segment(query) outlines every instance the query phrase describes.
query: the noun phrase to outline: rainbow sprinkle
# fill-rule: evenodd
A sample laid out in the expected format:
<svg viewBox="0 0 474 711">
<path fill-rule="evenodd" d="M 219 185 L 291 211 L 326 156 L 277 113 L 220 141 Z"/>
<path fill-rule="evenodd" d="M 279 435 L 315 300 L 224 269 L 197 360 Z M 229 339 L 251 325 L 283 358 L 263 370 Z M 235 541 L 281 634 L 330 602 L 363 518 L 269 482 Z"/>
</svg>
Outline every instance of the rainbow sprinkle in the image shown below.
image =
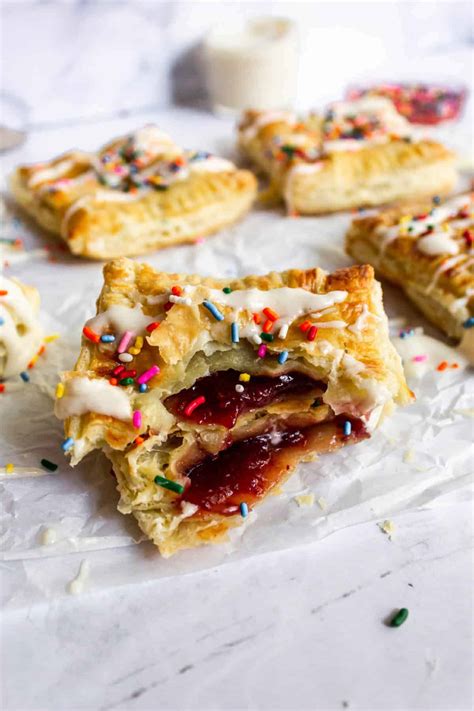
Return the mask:
<svg viewBox="0 0 474 711">
<path fill-rule="evenodd" d="M 199 396 L 193 400 L 188 403 L 184 410 L 184 414 L 189 417 L 198 407 L 205 403 L 206 400 L 204 396 Z"/>
<path fill-rule="evenodd" d="M 472 316 L 467 319 L 467 320 L 463 322 L 463 328 L 467 329 L 470 328 L 474 327 L 474 316 Z"/>
<path fill-rule="evenodd" d="M 24 371 L 20 373 L 20 376 L 24 382 L 28 382 L 30 381 L 30 377 L 28 373 L 25 371 Z"/>
<path fill-rule="evenodd" d="M 65 392 L 65 387 L 63 383 L 61 382 L 59 382 L 56 387 L 55 395 L 57 399 L 59 399 L 63 397 Z"/>
<path fill-rule="evenodd" d="M 265 344 L 261 344 L 258 349 L 258 357 L 260 358 L 264 358 L 266 354 L 267 350 L 267 346 Z"/>
<path fill-rule="evenodd" d="M 125 331 L 120 341 L 118 346 L 117 351 L 119 354 L 123 354 L 127 349 L 132 339 L 134 334 L 130 331 Z"/>
<path fill-rule="evenodd" d="M 239 343 L 239 327 L 237 322 L 233 322 L 231 325 L 231 339 L 233 343 Z"/>
<path fill-rule="evenodd" d="M 137 379 L 137 383 L 140 385 L 147 383 L 148 381 L 160 372 L 160 368 L 156 365 L 153 365 L 151 368 L 143 372 Z"/>
<path fill-rule="evenodd" d="M 282 365 L 285 363 L 288 358 L 289 353 L 288 352 L 287 350 L 283 350 L 278 356 L 278 363 Z"/>
<path fill-rule="evenodd" d="M 100 337 L 101 342 L 106 343 L 111 343 L 115 341 L 115 336 L 112 334 L 105 334 Z"/>
<path fill-rule="evenodd" d="M 240 513 L 243 518 L 247 517 L 248 515 L 248 507 L 247 503 L 243 502 L 240 505 Z"/>
<path fill-rule="evenodd" d="M 72 437 L 68 437 L 63 441 L 61 445 L 61 449 L 65 452 L 66 452 L 74 446 L 74 441 Z"/>
<path fill-rule="evenodd" d="M 179 494 L 182 494 L 184 491 L 184 486 L 176 482 L 161 476 L 156 476 L 153 481 L 158 485 L 164 488 Z"/>
<path fill-rule="evenodd" d="M 133 425 L 135 429 L 139 429 L 141 427 L 142 423 L 142 415 L 141 411 L 137 410 L 133 412 L 132 421 Z"/>
<path fill-rule="evenodd" d="M 343 433 L 345 437 L 351 436 L 350 435 L 352 430 L 352 426 L 350 421 L 345 421 L 343 427 Z"/>
<path fill-rule="evenodd" d="M 213 303 L 207 300 L 203 300 L 202 304 L 214 317 L 217 321 L 221 321 L 224 320 L 224 316 Z"/>
<path fill-rule="evenodd" d="M 428 357 L 426 354 L 421 354 L 413 357 L 412 360 L 414 362 L 423 362 L 427 361 Z"/>
</svg>

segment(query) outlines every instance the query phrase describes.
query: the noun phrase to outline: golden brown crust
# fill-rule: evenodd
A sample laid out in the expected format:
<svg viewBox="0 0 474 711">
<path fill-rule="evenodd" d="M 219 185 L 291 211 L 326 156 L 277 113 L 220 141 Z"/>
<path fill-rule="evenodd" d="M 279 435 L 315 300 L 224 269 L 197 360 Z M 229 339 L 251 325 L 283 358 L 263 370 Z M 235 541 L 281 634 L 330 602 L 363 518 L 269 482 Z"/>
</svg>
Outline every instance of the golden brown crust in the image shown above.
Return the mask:
<svg viewBox="0 0 474 711">
<path fill-rule="evenodd" d="M 198 237 L 207 236 L 236 221 L 248 211 L 256 195 L 256 179 L 250 171 L 236 169 L 230 162 L 210 157 L 215 165 L 208 171 L 193 172 L 196 162 L 189 161 L 189 174 L 185 180 L 172 182 L 167 189 L 133 189 L 129 192 L 105 186 L 96 166 L 107 152 L 118 147 L 125 142 L 125 138 L 113 142 L 94 155 L 72 150 L 46 163 L 19 167 L 11 177 L 10 186 L 15 199 L 43 227 L 64 239 L 74 254 L 94 259 L 143 254 L 166 246 L 193 241 Z M 222 164 L 216 170 L 215 163 L 219 160 Z M 164 170 L 158 160 L 157 169 Z"/>
<path fill-rule="evenodd" d="M 384 143 L 368 143 L 358 150 L 342 150 L 326 153 L 322 132 L 322 117 L 311 115 L 298 124 L 290 119 L 264 122 L 264 112 L 246 112 L 239 128 L 239 144 L 244 153 L 254 161 L 269 177 L 273 186 L 285 201 L 289 211 L 301 214 L 316 214 L 367 206 L 374 206 L 411 197 L 448 193 L 454 186 L 456 179 L 453 154 L 438 142 L 427 140 L 408 142 L 397 136 L 392 136 Z"/>
<path fill-rule="evenodd" d="M 233 441 L 267 430 L 273 421 L 318 423 L 339 412 L 364 419 L 390 411 L 394 403 L 404 404 L 411 400 L 399 358 L 390 343 L 380 290 L 371 266 L 351 267 L 329 274 L 318 268 L 244 277 L 232 280 L 156 272 L 152 267 L 122 258 L 108 263 L 104 269 L 104 285 L 97 303 L 98 316 L 88 324 L 95 335 L 121 309 L 129 319 L 130 310 L 145 322 L 161 322 L 151 333 L 141 331 L 145 343 L 130 365 L 139 374 L 158 364 L 161 373 L 148 382 L 148 391 L 140 394 L 136 384 L 110 387 L 128 412 L 119 419 L 109 411 L 86 412 L 66 418 L 66 435 L 75 441 L 71 451 L 73 464 L 94 448 L 103 448 L 113 465 L 121 498 L 120 511 L 134 514 L 142 528 L 167 556 L 182 548 L 221 540 L 229 529 L 242 523 L 241 516 L 213 514 L 195 516 L 188 508 L 181 508 L 179 496 L 154 484 L 156 473 L 182 482 L 184 462 L 190 462 L 202 448 L 214 453 L 224 446 L 227 435 L 221 426 L 196 425 L 178 420 L 163 404 L 167 396 L 191 387 L 195 381 L 214 372 L 229 369 L 256 375 L 275 375 L 299 371 L 327 384 L 323 403 L 313 408 L 314 397 L 301 395 L 266 407 L 263 411 L 240 416 L 232 431 Z M 320 296 L 317 314 L 296 310 L 285 339 L 276 332 L 264 358 L 258 357 L 256 346 L 244 330 L 254 324 L 252 308 L 234 311 L 230 298 L 268 301 L 279 298 L 281 303 L 302 303 L 308 293 Z M 84 381 L 106 385 L 117 362 L 114 348 L 84 338 L 76 369 L 63 375 L 67 394 L 57 405 L 58 415 L 66 416 L 71 387 Z M 310 342 L 298 326 L 308 317 L 318 324 L 318 337 Z M 147 435 L 136 442 L 137 431 L 131 421 L 131 411 L 142 412 L 142 430 Z M 217 321 L 202 303 L 206 298 L 217 304 L 225 320 Z M 239 320 L 241 337 L 239 343 L 231 343 L 230 322 Z M 173 289 L 177 287 L 189 302 L 169 304 Z M 303 454 L 288 462 L 287 476 Z M 286 362 L 280 363 L 277 357 L 284 349 L 289 354 Z M 305 459 L 313 456 L 311 449 L 304 454 Z M 225 297 L 223 289 L 232 290 Z M 276 291 L 288 287 L 290 292 Z"/>
<path fill-rule="evenodd" d="M 459 339 L 463 336 L 463 323 L 474 314 L 474 257 L 472 247 L 474 222 L 472 210 L 472 195 L 448 200 L 445 204 L 454 204 L 451 218 L 429 227 L 429 216 L 432 210 L 444 209 L 444 204 L 437 208 L 431 200 L 411 201 L 367 216 L 354 219 L 346 237 L 346 250 L 355 259 L 370 262 L 375 268 L 378 274 L 401 287 L 429 319 L 449 335 Z M 443 240 L 437 254 L 430 254 L 423 251 L 422 240 L 431 236 L 447 236 L 446 247 L 447 251 L 443 251 Z M 410 233 L 413 225 L 422 224 L 415 217 L 426 215 L 423 224 L 428 221 L 427 230 L 416 236 Z M 465 217 L 456 219 L 457 204 L 460 200 L 466 204 L 469 213 Z"/>
</svg>

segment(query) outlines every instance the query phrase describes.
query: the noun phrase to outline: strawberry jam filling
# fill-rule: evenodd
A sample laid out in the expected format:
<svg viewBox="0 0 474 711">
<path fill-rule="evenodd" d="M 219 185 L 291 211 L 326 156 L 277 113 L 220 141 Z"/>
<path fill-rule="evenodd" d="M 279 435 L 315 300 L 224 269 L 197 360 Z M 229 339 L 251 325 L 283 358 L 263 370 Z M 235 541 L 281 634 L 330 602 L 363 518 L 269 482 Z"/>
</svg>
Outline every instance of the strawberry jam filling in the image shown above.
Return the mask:
<svg viewBox="0 0 474 711">
<path fill-rule="evenodd" d="M 249 508 L 271 491 L 284 477 L 285 473 L 289 470 L 305 455 L 331 452 L 349 443 L 354 443 L 368 436 L 361 420 L 342 416 L 338 416 L 332 420 L 304 428 L 283 428 L 234 442 L 226 449 L 213 456 L 208 456 L 188 469 L 185 473 L 190 482 L 183 495 L 183 500 L 197 505 L 199 510 L 195 515 L 214 513 L 225 515 L 232 515 L 238 513 L 240 504 L 246 503 Z M 351 431 L 349 435 L 344 435 L 344 427 L 347 422 L 351 422 Z"/>
<path fill-rule="evenodd" d="M 240 373 L 234 370 L 226 370 L 214 373 L 200 379 L 190 388 L 168 397 L 165 401 L 166 408 L 178 417 L 203 425 L 221 425 L 229 429 L 233 427 L 241 414 L 278 402 L 285 398 L 312 393 L 320 394 L 326 389 L 326 385 L 304 374 L 296 372 L 275 376 L 252 376 L 248 382 L 241 383 L 239 379 Z M 192 403 L 199 404 L 193 409 Z"/>
</svg>

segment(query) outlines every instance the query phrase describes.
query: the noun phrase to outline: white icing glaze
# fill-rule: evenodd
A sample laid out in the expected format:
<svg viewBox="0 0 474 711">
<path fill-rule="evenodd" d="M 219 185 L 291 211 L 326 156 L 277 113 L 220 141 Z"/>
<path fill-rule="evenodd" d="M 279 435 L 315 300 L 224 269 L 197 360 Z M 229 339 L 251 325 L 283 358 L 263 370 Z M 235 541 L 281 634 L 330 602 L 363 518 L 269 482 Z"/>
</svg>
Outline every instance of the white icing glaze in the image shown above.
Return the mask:
<svg viewBox="0 0 474 711">
<path fill-rule="evenodd" d="M 430 293 L 435 287 L 438 281 L 440 276 L 446 271 L 458 266 L 462 263 L 464 268 L 465 268 L 471 264 L 474 258 L 464 254 L 451 257 L 443 261 L 434 274 L 431 284 L 427 287 L 426 293 Z"/>
<path fill-rule="evenodd" d="M 18 283 L 5 277 L 0 274 L 0 290 L 8 291 L 6 295 L 0 296 L 0 360 L 5 359 L 3 374 L 4 378 L 10 377 L 24 371 L 32 358 L 39 350 L 42 340 L 42 330 L 38 321 L 36 308 L 29 300 Z"/>
<path fill-rule="evenodd" d="M 209 172 L 213 173 L 233 171 L 235 170 L 235 166 L 231 161 L 212 155 L 202 160 L 194 160 L 189 162 L 189 171 L 192 173 L 202 173 Z"/>
<path fill-rule="evenodd" d="M 341 329 L 346 327 L 347 323 L 341 320 L 333 320 L 335 321 L 315 322 L 314 321 L 314 325 L 319 329 L 329 328 L 336 329 Z"/>
<path fill-rule="evenodd" d="M 148 325 L 157 320 L 157 316 L 148 316 L 144 314 L 139 304 L 132 308 L 119 304 L 115 304 L 87 321 L 85 325 L 100 335 L 107 328 L 111 328 L 118 336 L 126 331 L 130 331 L 137 335 L 142 335 Z"/>
<path fill-rule="evenodd" d="M 51 191 L 51 188 L 58 188 L 65 192 L 74 189 L 87 182 L 95 178 L 95 174 L 93 170 L 87 170 L 73 178 L 63 178 L 56 181 L 52 184 L 48 183 L 41 186 L 38 190 L 38 194 L 46 194 Z"/>
<path fill-rule="evenodd" d="M 73 595 L 77 595 L 82 593 L 90 574 L 90 563 L 86 560 L 81 561 L 81 562 L 77 576 L 68 584 L 67 588 L 67 592 Z"/>
<path fill-rule="evenodd" d="M 441 361 L 446 361 L 449 363 L 458 363 L 459 367 L 466 367 L 466 359 L 455 349 L 450 347 L 438 340 L 423 334 L 416 334 L 405 338 L 397 337 L 391 339 L 402 360 L 406 376 L 409 378 L 416 378 L 421 377 L 429 371 L 434 371 Z M 421 356 L 421 360 L 413 360 L 419 356 Z"/>
<path fill-rule="evenodd" d="M 443 255 L 441 254 L 455 255 L 459 253 L 459 246 L 457 242 L 452 239 L 452 231 L 448 232 L 444 231 L 438 231 L 420 238 L 417 243 L 417 249 L 425 254 L 432 256 Z"/>
<path fill-rule="evenodd" d="M 375 316 L 370 311 L 367 304 L 363 304 L 362 309 L 360 313 L 355 322 L 348 327 L 349 330 L 359 336 L 364 328 L 366 327 L 368 319 L 372 316 Z"/>
<path fill-rule="evenodd" d="M 439 226 L 455 216 L 463 208 L 471 208 L 472 198 L 470 194 L 464 194 L 449 200 L 438 206 L 433 208 L 427 216 L 421 219 L 404 222 L 403 224 L 399 223 L 389 228 L 381 228 L 380 233 L 382 238 L 380 245 L 381 252 L 383 252 L 391 242 L 402 235 L 407 238 L 416 238 L 425 233 L 430 225 L 434 227 Z M 454 220 L 449 224 L 453 229 L 464 228 L 469 226 L 473 221 L 468 219 L 462 220 Z M 448 254 L 455 254 L 458 252 L 445 252 Z M 436 252 L 437 255 L 442 252 Z"/>
<path fill-rule="evenodd" d="M 254 288 L 248 289 L 236 290 L 228 294 L 218 290 L 209 290 L 210 298 L 212 302 L 229 306 L 239 310 L 246 310 L 252 312 L 260 312 L 263 308 L 268 307 L 277 312 L 281 319 L 294 319 L 303 314 L 319 311 L 335 304 L 343 302 L 347 296 L 347 291 L 332 291 L 325 294 L 315 294 L 307 290 L 300 288 L 282 287 L 265 291 Z"/>
<path fill-rule="evenodd" d="M 39 184 L 48 181 L 54 181 L 63 176 L 73 168 L 74 168 L 75 162 L 70 158 L 59 161 L 57 164 L 47 168 L 42 168 L 35 171 L 28 181 L 27 184 L 29 188 L 33 188 Z"/>
<path fill-rule="evenodd" d="M 62 420 L 72 416 L 79 416 L 91 412 L 97 413 L 113 417 L 120 420 L 128 420 L 133 416 L 130 401 L 126 390 L 112 385 L 105 379 L 89 379 L 85 377 L 75 377 L 65 383 L 65 392 L 63 396 L 55 401 L 55 416 Z"/>
<path fill-rule="evenodd" d="M 137 150 L 142 151 L 153 156 L 157 156 L 174 151 L 181 152 L 179 148 L 169 135 L 154 125 L 150 124 L 142 127 L 135 131 L 132 137 L 132 140 Z"/>
</svg>

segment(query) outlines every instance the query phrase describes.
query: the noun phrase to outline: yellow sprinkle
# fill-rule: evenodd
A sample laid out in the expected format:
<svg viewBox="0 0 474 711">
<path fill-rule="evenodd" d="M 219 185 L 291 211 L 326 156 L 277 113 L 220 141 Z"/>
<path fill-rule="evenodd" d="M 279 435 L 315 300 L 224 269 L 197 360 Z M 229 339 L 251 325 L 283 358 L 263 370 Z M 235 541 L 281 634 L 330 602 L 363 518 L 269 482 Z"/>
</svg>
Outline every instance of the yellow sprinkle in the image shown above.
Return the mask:
<svg viewBox="0 0 474 711">
<path fill-rule="evenodd" d="M 450 232 L 451 228 L 449 224 L 446 223 L 442 225 L 442 230 L 445 232 Z"/>
<path fill-rule="evenodd" d="M 59 399 L 63 397 L 65 391 L 65 387 L 63 383 L 61 382 L 59 382 L 56 387 L 56 398 Z"/>
<path fill-rule="evenodd" d="M 241 373 L 239 376 L 239 380 L 242 382 L 247 382 L 249 381 L 251 376 L 247 373 Z"/>
<path fill-rule="evenodd" d="M 399 221 L 400 224 L 405 224 L 411 221 L 412 220 L 412 216 L 408 215 L 405 215 L 401 217 Z"/>
<path fill-rule="evenodd" d="M 28 367 L 33 367 L 36 363 L 38 360 L 39 356 L 38 354 L 34 356 L 33 356 L 28 365 Z"/>
<path fill-rule="evenodd" d="M 404 462 L 408 463 L 414 460 L 415 453 L 413 449 L 407 449 L 404 454 L 403 461 L 404 459 Z"/>
<path fill-rule="evenodd" d="M 128 353 L 135 356 L 139 354 L 141 350 L 142 349 L 134 348 L 136 347 L 132 347 L 128 349 Z"/>
<path fill-rule="evenodd" d="M 9 474 L 13 473 L 15 468 L 13 463 L 7 463 L 5 467 L 6 473 Z"/>
<path fill-rule="evenodd" d="M 136 348 L 141 349 L 143 346 L 143 337 L 139 336 L 138 336 L 135 341 L 134 346 Z"/>
<path fill-rule="evenodd" d="M 294 497 L 294 498 L 297 503 L 299 507 L 310 507 L 314 505 L 314 503 L 315 497 L 313 493 L 308 493 L 310 494 L 301 494 Z"/>
<path fill-rule="evenodd" d="M 44 340 L 47 344 L 48 343 L 52 342 L 60 337 L 60 334 L 55 333 L 45 337 Z"/>
</svg>

